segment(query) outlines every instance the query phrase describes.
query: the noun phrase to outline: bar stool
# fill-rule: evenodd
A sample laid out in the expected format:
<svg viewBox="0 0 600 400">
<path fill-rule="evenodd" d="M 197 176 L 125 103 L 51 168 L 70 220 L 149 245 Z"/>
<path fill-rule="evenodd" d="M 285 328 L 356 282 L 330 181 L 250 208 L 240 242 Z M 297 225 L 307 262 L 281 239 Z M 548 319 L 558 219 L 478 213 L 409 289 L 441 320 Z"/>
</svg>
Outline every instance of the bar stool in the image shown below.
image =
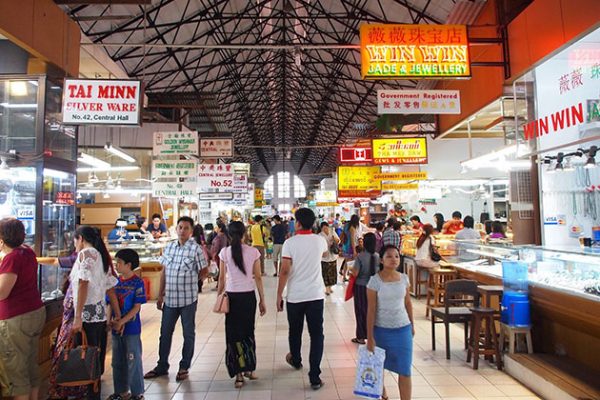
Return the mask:
<svg viewBox="0 0 600 400">
<path fill-rule="evenodd" d="M 496 364 L 498 369 L 502 370 L 502 363 L 496 330 L 494 320 L 494 314 L 495 310 L 492 308 L 474 307 L 469 309 L 472 313 L 471 326 L 471 330 L 468 347 L 467 363 L 471 363 L 471 357 L 473 354 L 473 369 L 478 369 L 479 357 L 481 355 L 487 356 L 488 355 L 496 357 Z M 486 323 L 483 338 L 481 334 L 482 323 Z"/>
<path fill-rule="evenodd" d="M 430 272 L 427 284 L 426 311 L 426 318 L 430 317 L 429 316 L 430 309 L 436 307 L 443 305 L 443 301 L 445 290 L 445 286 L 446 282 L 456 279 L 456 271 L 451 269 L 432 269 Z"/>
<path fill-rule="evenodd" d="M 506 336 L 508 336 L 509 346 L 508 352 L 511 354 L 515 353 L 515 344 L 518 339 L 518 335 L 522 335 L 526 343 L 528 355 L 533 353 L 533 348 L 531 332 L 531 326 L 517 327 L 510 326 L 500 322 L 500 349 L 503 353 L 504 349 Z"/>
<path fill-rule="evenodd" d="M 503 293 L 503 286 L 499 285 L 478 285 L 478 290 L 480 293 L 483 300 L 482 306 L 492 308 L 491 301 L 492 297 L 498 297 L 498 307 L 495 311 L 495 315 L 494 316 L 496 320 L 500 320 L 501 310 L 501 304 Z"/>
</svg>

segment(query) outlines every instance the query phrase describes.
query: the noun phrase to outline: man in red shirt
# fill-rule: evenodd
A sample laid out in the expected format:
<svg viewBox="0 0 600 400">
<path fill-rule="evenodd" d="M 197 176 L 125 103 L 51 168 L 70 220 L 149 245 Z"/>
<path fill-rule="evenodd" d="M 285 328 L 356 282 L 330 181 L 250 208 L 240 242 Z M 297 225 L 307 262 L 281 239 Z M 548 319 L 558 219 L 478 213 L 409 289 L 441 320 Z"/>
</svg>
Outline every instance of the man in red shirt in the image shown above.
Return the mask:
<svg viewBox="0 0 600 400">
<path fill-rule="evenodd" d="M 463 229 L 464 229 L 464 225 L 462 221 L 462 214 L 458 211 L 452 212 L 452 219 L 448 221 L 443 225 L 442 232 L 443 234 L 454 235 Z"/>
</svg>

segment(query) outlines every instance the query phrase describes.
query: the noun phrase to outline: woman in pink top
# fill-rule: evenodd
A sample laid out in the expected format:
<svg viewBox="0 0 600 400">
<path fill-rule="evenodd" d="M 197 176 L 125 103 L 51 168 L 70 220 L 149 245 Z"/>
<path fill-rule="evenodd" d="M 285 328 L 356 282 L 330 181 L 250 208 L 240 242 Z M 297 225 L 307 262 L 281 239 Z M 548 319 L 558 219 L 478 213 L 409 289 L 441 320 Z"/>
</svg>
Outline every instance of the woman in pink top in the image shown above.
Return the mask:
<svg viewBox="0 0 600 400">
<path fill-rule="evenodd" d="M 232 244 L 219 252 L 220 266 L 218 289 L 219 294 L 226 292 L 229 300 L 229 310 L 225 318 L 226 344 L 226 363 L 230 377 L 235 376 L 235 388 L 241 388 L 244 383 L 244 376 L 252 380 L 258 379 L 254 373 L 256 356 L 255 329 L 256 300 L 255 289 L 258 287 L 260 316 L 263 316 L 266 312 L 259 251 L 255 248 L 242 243 L 246 229 L 242 222 L 237 221 L 230 223 L 228 229 Z M 246 360 L 255 360 L 244 365 L 240 365 L 238 361 L 240 357 Z"/>
</svg>

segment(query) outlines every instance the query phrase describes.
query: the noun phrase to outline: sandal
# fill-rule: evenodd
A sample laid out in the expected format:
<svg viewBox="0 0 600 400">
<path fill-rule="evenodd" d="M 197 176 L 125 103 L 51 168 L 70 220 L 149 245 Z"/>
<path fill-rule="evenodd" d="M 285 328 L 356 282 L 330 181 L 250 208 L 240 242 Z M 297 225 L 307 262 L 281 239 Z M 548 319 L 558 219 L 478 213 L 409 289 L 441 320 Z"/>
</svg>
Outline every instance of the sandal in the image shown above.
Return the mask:
<svg viewBox="0 0 600 400">
<path fill-rule="evenodd" d="M 153 379 L 162 376 L 168 375 L 168 372 L 162 372 L 158 371 L 155 369 L 152 370 L 148 372 L 144 375 L 144 379 Z"/>
<path fill-rule="evenodd" d="M 365 340 L 363 339 L 354 338 L 352 339 L 351 340 L 352 343 L 360 344 L 364 345 L 365 344 Z"/>
<path fill-rule="evenodd" d="M 303 367 L 301 363 L 299 365 L 295 365 L 292 361 L 292 357 L 291 353 L 287 353 L 286 357 L 285 358 L 286 362 L 292 367 L 297 370 L 299 370 Z"/>
<path fill-rule="evenodd" d="M 176 377 L 176 381 L 179 382 L 185 380 L 189 377 L 189 371 L 187 370 L 181 370 L 177 373 Z"/>
<path fill-rule="evenodd" d="M 239 375 L 237 375 L 235 380 L 234 387 L 237 389 L 241 389 L 244 384 L 244 377 Z"/>
<path fill-rule="evenodd" d="M 257 380 L 258 378 L 258 376 L 253 371 L 251 372 L 244 372 L 243 376 L 246 378 L 248 378 L 250 380 Z"/>
</svg>

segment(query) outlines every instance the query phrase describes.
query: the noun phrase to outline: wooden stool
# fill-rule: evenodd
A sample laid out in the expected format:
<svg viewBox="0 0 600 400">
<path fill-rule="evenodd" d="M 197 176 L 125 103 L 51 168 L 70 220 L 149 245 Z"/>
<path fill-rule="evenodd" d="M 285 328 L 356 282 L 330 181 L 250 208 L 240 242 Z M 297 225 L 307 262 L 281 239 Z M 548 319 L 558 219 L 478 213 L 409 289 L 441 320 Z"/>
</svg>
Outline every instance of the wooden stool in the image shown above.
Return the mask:
<svg viewBox="0 0 600 400">
<path fill-rule="evenodd" d="M 498 321 L 500 319 L 501 309 L 501 303 L 503 292 L 503 286 L 499 285 L 478 285 L 478 290 L 483 298 L 482 306 L 490 308 L 493 308 L 491 302 L 491 298 L 494 296 L 498 297 L 498 307 L 495 311 L 495 317 Z"/>
<path fill-rule="evenodd" d="M 442 305 L 445 291 L 445 286 L 446 282 L 456 279 L 456 271 L 451 269 L 434 269 L 430 271 L 427 287 L 426 308 L 426 319 L 429 315 L 430 309 L 433 307 L 438 307 Z"/>
<path fill-rule="evenodd" d="M 524 339 L 526 343 L 528 355 L 533 353 L 533 349 L 531 333 L 531 326 L 519 327 L 512 327 L 503 323 L 500 323 L 500 349 L 503 353 L 505 342 L 506 336 L 508 336 L 509 346 L 509 354 L 515 353 L 515 344 L 517 339 L 517 335 L 524 335 Z"/>
<path fill-rule="evenodd" d="M 502 368 L 502 363 L 498 341 L 494 321 L 494 308 L 488 308 L 476 307 L 469 310 L 472 312 L 471 326 L 471 330 L 468 347 L 467 364 L 471 362 L 471 355 L 473 355 L 473 369 L 478 369 L 479 356 L 482 355 L 496 356 L 496 365 L 500 371 Z M 483 337 L 480 336 L 483 321 L 485 324 L 485 331 Z"/>
</svg>

